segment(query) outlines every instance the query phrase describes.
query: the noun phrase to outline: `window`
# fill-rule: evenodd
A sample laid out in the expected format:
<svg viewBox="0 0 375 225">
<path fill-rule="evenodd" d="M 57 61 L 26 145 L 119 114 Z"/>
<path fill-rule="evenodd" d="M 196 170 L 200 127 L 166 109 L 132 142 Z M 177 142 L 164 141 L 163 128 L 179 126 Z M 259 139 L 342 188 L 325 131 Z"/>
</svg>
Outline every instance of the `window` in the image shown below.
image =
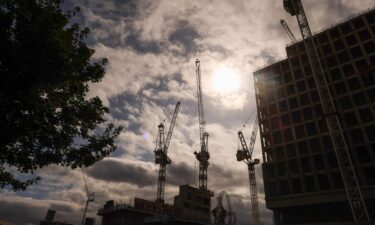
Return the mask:
<svg viewBox="0 0 375 225">
<path fill-rule="evenodd" d="M 332 140 L 330 136 L 325 136 L 322 138 L 324 147 L 326 151 L 333 149 L 333 147 Z"/>
<path fill-rule="evenodd" d="M 301 112 L 299 111 L 293 111 L 291 117 L 292 115 L 292 120 L 294 124 L 298 123 L 302 121 L 301 114 Z"/>
<path fill-rule="evenodd" d="M 281 98 L 285 97 L 284 88 L 279 88 L 276 93 L 277 93 L 277 97 L 280 98 Z"/>
<path fill-rule="evenodd" d="M 368 139 L 368 140 L 373 141 L 375 141 L 375 134 L 374 136 L 375 132 L 375 125 L 370 125 L 372 126 L 368 126 L 364 129 L 366 130 L 366 135 Z M 375 151 L 375 148 L 374 149 Z"/>
<path fill-rule="evenodd" d="M 367 108 L 359 110 L 359 114 L 361 119 L 363 123 L 372 121 L 373 119 L 373 118 L 370 108 Z"/>
<path fill-rule="evenodd" d="M 334 183 L 335 188 L 344 188 L 344 186 L 341 174 L 338 172 L 333 172 L 332 175 L 333 185 Z"/>
<path fill-rule="evenodd" d="M 354 129 L 350 130 L 350 135 L 352 140 L 354 144 L 360 144 L 364 142 L 364 137 L 362 133 L 362 130 L 358 128 L 359 129 Z"/>
<path fill-rule="evenodd" d="M 351 54 L 354 59 L 361 57 L 363 55 L 361 50 L 358 46 L 350 49 Z"/>
<path fill-rule="evenodd" d="M 354 28 L 355 27 L 357 29 L 359 29 L 365 26 L 365 24 L 361 17 L 358 18 L 353 21 Z"/>
<path fill-rule="evenodd" d="M 347 64 L 343 66 L 342 69 L 343 70 L 345 75 L 348 77 L 355 74 L 354 67 L 353 68 L 352 64 Z"/>
<path fill-rule="evenodd" d="M 330 44 L 329 43 L 324 45 L 323 46 L 323 51 L 325 55 L 328 55 L 332 53 L 333 51 L 333 50 Z"/>
<path fill-rule="evenodd" d="M 305 180 L 306 190 L 308 192 L 314 192 L 315 190 L 315 184 L 314 180 L 312 176 L 305 176 Z"/>
<path fill-rule="evenodd" d="M 323 116 L 323 110 L 321 104 L 317 104 L 319 105 L 315 105 L 314 108 L 315 116 L 318 117 Z"/>
<path fill-rule="evenodd" d="M 296 156 L 296 150 L 294 144 L 288 144 L 286 147 L 287 158 L 288 157 L 292 157 Z"/>
<path fill-rule="evenodd" d="M 331 67 L 329 68 L 337 66 L 337 62 L 335 57 L 333 56 L 328 57 L 326 60 L 326 64 L 327 62 L 328 67 Z"/>
<path fill-rule="evenodd" d="M 309 65 L 305 65 L 304 68 L 305 77 L 306 76 L 311 76 L 312 75 L 312 71 L 310 66 Z"/>
<path fill-rule="evenodd" d="M 313 152 L 320 152 L 321 150 L 320 142 L 318 138 L 313 138 L 315 139 L 311 139 L 309 142 L 310 147 L 311 151 L 311 152 L 315 153 Z"/>
<path fill-rule="evenodd" d="M 356 44 L 357 42 L 356 38 L 354 34 L 352 34 L 350 35 L 345 37 L 346 43 L 347 41 L 348 46 L 352 46 Z"/>
<path fill-rule="evenodd" d="M 294 84 L 291 84 L 287 86 L 287 94 L 289 95 L 293 95 L 295 93 L 295 89 Z"/>
<path fill-rule="evenodd" d="M 306 125 L 308 135 L 311 136 L 316 134 L 317 133 L 317 129 L 315 123 L 313 122 L 311 122 Z"/>
<path fill-rule="evenodd" d="M 303 81 L 299 81 L 297 84 L 297 86 L 298 92 L 301 92 L 306 90 L 306 86 L 304 81 L 302 80 Z"/>
<path fill-rule="evenodd" d="M 330 33 L 331 39 L 335 39 L 339 37 L 340 37 L 340 32 L 338 28 L 333 28 L 335 29 L 330 30 L 329 35 Z"/>
<path fill-rule="evenodd" d="M 329 190 L 330 188 L 329 182 L 327 176 L 324 174 L 320 174 L 318 177 L 319 184 L 320 188 L 320 190 Z"/>
<path fill-rule="evenodd" d="M 271 104 L 269 107 L 269 111 L 271 115 L 277 114 L 277 109 L 276 104 Z"/>
<path fill-rule="evenodd" d="M 354 77 L 350 79 L 348 79 L 348 83 L 347 81 L 349 87 L 352 91 L 356 90 L 360 88 L 360 84 L 358 78 Z"/>
<path fill-rule="evenodd" d="M 366 146 L 359 146 L 361 147 L 357 147 L 356 150 L 357 156 L 361 164 L 362 163 L 370 163 L 371 161 L 370 155 L 369 154 L 366 148 Z"/>
<path fill-rule="evenodd" d="M 284 76 L 284 80 L 285 84 L 286 84 L 292 81 L 292 77 L 290 73 L 288 72 L 289 73 L 285 73 Z"/>
<path fill-rule="evenodd" d="M 298 106 L 297 98 L 295 97 L 291 98 L 290 97 L 289 102 L 290 108 L 293 109 L 297 108 Z"/>
<path fill-rule="evenodd" d="M 316 86 L 315 79 L 313 77 L 309 77 L 311 78 L 308 78 L 307 82 L 310 89 L 314 89 Z"/>
<path fill-rule="evenodd" d="M 298 68 L 293 71 L 295 80 L 298 80 L 302 78 L 303 77 L 303 73 L 302 73 L 301 69 Z"/>
<path fill-rule="evenodd" d="M 358 34 L 361 41 L 363 41 L 367 40 L 371 38 L 371 36 L 367 29 L 365 29 L 360 31 L 359 30 Z"/>
<path fill-rule="evenodd" d="M 344 114 L 344 122 L 346 122 L 346 124 L 350 126 L 354 126 L 358 124 L 358 120 L 356 115 L 355 112 L 351 111 L 352 112 L 348 112 Z"/>
<path fill-rule="evenodd" d="M 289 189 L 287 180 L 281 180 L 280 182 L 280 186 L 281 194 L 284 195 L 288 195 L 289 193 Z"/>
<path fill-rule="evenodd" d="M 342 24 L 341 29 L 342 33 L 345 34 L 349 33 L 353 30 L 350 23 L 347 23 L 343 25 Z"/>
<path fill-rule="evenodd" d="M 283 159 L 285 156 L 284 152 L 284 148 L 281 146 L 279 146 L 275 148 L 275 151 L 276 159 L 279 160 Z"/>
<path fill-rule="evenodd" d="M 311 94 L 311 98 L 313 102 L 320 102 L 320 98 L 317 91 L 315 90 L 310 93 Z"/>
<path fill-rule="evenodd" d="M 338 82 L 340 83 L 335 83 L 334 86 L 334 90 L 335 88 L 336 95 L 340 95 L 346 93 L 347 91 L 346 86 L 345 88 L 345 83 L 343 82 Z"/>
<path fill-rule="evenodd" d="M 285 114 L 281 116 L 282 125 L 285 126 L 291 125 L 290 124 L 289 114 Z"/>
<path fill-rule="evenodd" d="M 307 105 L 308 105 L 310 101 L 309 98 L 308 94 L 306 93 L 304 94 L 303 94 L 299 96 L 300 102 L 302 106 Z"/>
<path fill-rule="evenodd" d="M 273 117 L 275 118 L 271 118 L 271 125 L 272 129 L 275 129 L 279 127 L 279 118 L 277 117 Z"/>
<path fill-rule="evenodd" d="M 277 172 L 279 176 L 285 176 L 286 174 L 286 168 L 284 162 L 278 162 L 277 165 Z"/>
<path fill-rule="evenodd" d="M 310 161 L 308 157 L 303 157 L 305 158 L 301 158 L 302 171 L 305 173 L 307 173 L 311 172 L 311 166 Z"/>
<path fill-rule="evenodd" d="M 293 135 L 292 130 L 293 129 L 289 128 L 285 130 L 284 133 L 284 138 L 286 142 L 293 140 Z"/>
<path fill-rule="evenodd" d="M 298 150 L 300 155 L 304 155 L 308 154 L 308 145 L 306 141 L 301 141 L 303 142 L 298 142 Z"/>
<path fill-rule="evenodd" d="M 374 88 L 367 90 L 367 95 L 369 96 L 370 100 L 374 102 L 375 100 L 375 88 Z"/>
<path fill-rule="evenodd" d="M 375 14 L 373 13 L 368 14 L 366 15 L 366 19 L 368 23 L 368 24 L 375 23 Z"/>
<path fill-rule="evenodd" d="M 309 62 L 308 58 L 306 53 L 304 53 L 301 57 L 302 63 L 304 64 L 308 64 Z"/>
<path fill-rule="evenodd" d="M 368 65 L 365 59 L 362 59 L 357 61 L 356 60 L 355 65 L 359 71 L 360 71 L 368 67 Z"/>
<path fill-rule="evenodd" d="M 361 92 L 353 94 L 353 98 L 356 105 L 357 106 L 361 106 L 367 103 L 366 98 L 363 92 Z"/>
<path fill-rule="evenodd" d="M 328 131 L 328 128 L 325 120 L 323 119 L 322 119 L 318 121 L 319 129 L 321 133 L 324 133 Z"/>
<path fill-rule="evenodd" d="M 366 181 L 368 185 L 374 185 L 375 183 L 375 169 L 372 167 L 366 167 L 368 168 L 364 168 L 363 171 L 366 178 Z"/>
<path fill-rule="evenodd" d="M 340 63 L 342 64 L 349 61 L 350 60 L 349 55 L 347 52 L 348 51 L 343 51 L 339 53 L 338 54 L 338 58 Z"/>
<path fill-rule="evenodd" d="M 297 160 L 295 159 L 291 160 L 289 160 L 288 165 L 289 165 L 289 169 L 292 174 L 298 174 L 298 169 Z"/>
<path fill-rule="evenodd" d="M 328 41 L 328 37 L 326 33 L 322 33 L 318 35 L 318 39 L 321 44 L 323 44 Z"/>
<path fill-rule="evenodd" d="M 310 108 L 306 108 L 304 109 L 303 110 L 303 116 L 305 121 L 306 121 L 312 118 L 313 116 L 312 109 Z"/>
<path fill-rule="evenodd" d="M 304 129 L 302 125 L 298 126 L 295 127 L 295 132 L 297 139 L 300 138 L 301 138 L 305 137 L 305 133 Z"/>
<path fill-rule="evenodd" d="M 335 50 L 338 51 L 344 48 L 345 46 L 344 47 L 344 42 L 340 39 L 334 42 L 334 44 Z"/>
<path fill-rule="evenodd" d="M 312 158 L 314 158 L 314 163 L 317 170 L 325 170 L 325 166 L 324 162 L 323 157 L 322 155 L 316 155 Z"/>
<path fill-rule="evenodd" d="M 343 110 L 346 110 L 352 108 L 353 106 L 349 97 L 348 96 L 344 96 L 346 97 L 343 97 L 339 99 L 340 105 Z"/>
<path fill-rule="evenodd" d="M 338 168 L 338 164 L 336 156 L 334 152 L 328 152 L 327 155 L 327 157 L 330 168 Z"/>
<path fill-rule="evenodd" d="M 298 178 L 293 178 L 292 182 L 293 190 L 294 193 L 301 193 L 302 189 L 301 191 L 302 188 L 301 187 L 300 179 Z"/>
<path fill-rule="evenodd" d="M 291 60 L 292 67 L 294 68 L 299 66 L 299 58 L 297 57 L 293 57 Z"/>
<path fill-rule="evenodd" d="M 367 54 L 371 54 L 371 53 L 375 52 L 375 43 L 374 41 L 370 41 L 364 44 L 364 48 Z"/>
<path fill-rule="evenodd" d="M 342 79 L 342 77 L 340 69 L 336 68 L 330 71 L 330 74 L 332 78 L 332 80 L 336 80 L 335 81 Z M 346 51 L 345 53 L 347 54 Z"/>
<path fill-rule="evenodd" d="M 288 110 L 287 103 L 285 100 L 283 101 L 281 101 L 277 104 L 279 104 L 279 111 L 282 112 L 287 111 Z"/>
</svg>

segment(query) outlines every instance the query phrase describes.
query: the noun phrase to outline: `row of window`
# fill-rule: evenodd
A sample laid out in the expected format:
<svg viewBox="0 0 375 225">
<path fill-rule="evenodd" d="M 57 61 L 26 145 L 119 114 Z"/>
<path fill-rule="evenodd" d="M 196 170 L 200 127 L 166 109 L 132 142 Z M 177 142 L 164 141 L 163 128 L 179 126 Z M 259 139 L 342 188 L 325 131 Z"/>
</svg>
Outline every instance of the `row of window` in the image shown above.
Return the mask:
<svg viewBox="0 0 375 225">
<path fill-rule="evenodd" d="M 314 122 L 314 121 L 304 124 L 293 126 L 289 128 L 285 128 L 277 130 L 272 133 L 272 138 L 268 133 L 263 133 L 265 138 L 266 142 L 272 143 L 273 146 L 287 143 L 291 142 L 295 142 L 295 140 L 308 139 L 312 137 L 326 133 L 328 131 L 326 123 L 324 120 L 319 120 L 318 122 Z M 365 141 L 375 141 L 375 125 L 373 124 L 364 127 L 364 129 L 358 128 L 353 128 L 349 130 L 349 139 L 353 145 L 361 143 Z M 316 146 L 319 146 L 319 143 L 315 143 Z M 346 136 L 346 129 L 344 133 Z"/>
<path fill-rule="evenodd" d="M 340 189 L 344 188 L 340 172 L 337 170 L 331 171 L 331 175 L 324 173 L 316 174 L 315 179 L 313 175 L 306 175 L 302 177 L 295 177 L 288 179 L 268 180 L 266 183 L 266 193 L 268 197 L 274 197 L 292 194 L 297 194 L 307 192 L 325 191 L 333 189 Z M 361 168 L 361 172 L 365 178 L 364 182 L 368 185 L 375 185 L 375 171 L 374 167 L 370 166 L 366 166 Z M 360 178 L 359 183 L 363 184 Z"/>
</svg>

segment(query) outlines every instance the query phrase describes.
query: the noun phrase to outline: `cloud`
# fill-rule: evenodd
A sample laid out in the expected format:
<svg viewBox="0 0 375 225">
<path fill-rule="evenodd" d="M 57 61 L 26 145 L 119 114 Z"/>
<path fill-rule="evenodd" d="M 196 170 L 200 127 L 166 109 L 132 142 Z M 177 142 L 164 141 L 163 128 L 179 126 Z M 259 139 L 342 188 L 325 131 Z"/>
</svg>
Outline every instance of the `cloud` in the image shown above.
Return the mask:
<svg viewBox="0 0 375 225">
<path fill-rule="evenodd" d="M 89 205 L 89 215 L 95 217 L 96 212 L 109 199 L 128 202 L 137 197 L 153 200 L 156 196 L 156 187 L 158 166 L 154 164 L 154 150 L 158 124 L 164 121 L 167 130 L 177 100 L 182 102 L 170 145 L 169 155 L 173 163 L 167 167 L 166 201 L 172 204 L 174 196 L 178 194 L 178 185 L 186 183 L 195 184 L 198 164 L 193 153 L 199 149 L 199 132 L 196 97 L 195 59 L 199 58 L 201 62 L 204 109 L 209 137 L 210 165 L 208 169 L 208 187 L 217 193 L 226 189 L 231 195 L 233 208 L 237 215 L 239 225 L 249 224 L 250 214 L 249 184 L 246 165 L 236 161 L 235 154 L 238 147 L 237 133 L 255 108 L 252 71 L 285 57 L 285 44 L 290 42 L 279 23 L 279 19 L 285 19 L 296 36 L 300 36 L 296 20 L 283 10 L 281 1 L 265 0 L 239 1 L 217 0 L 213 1 L 127 0 L 102 1 L 98 0 L 65 0 L 64 9 L 77 5 L 83 9 L 75 21 L 90 28 L 92 32 L 86 42 L 96 51 L 93 57 L 110 59 L 103 82 L 90 85 L 89 97 L 98 95 L 111 112 L 107 117 L 114 124 L 125 126 L 117 141 L 118 149 L 107 159 L 94 165 L 86 170 L 88 186 L 91 192 L 95 192 L 95 201 Z M 30 223 L 37 224 L 49 207 L 57 208 L 61 219 L 67 218 L 78 225 L 86 198 L 85 188 L 80 171 L 67 169 L 56 166 L 44 168 L 37 173 L 44 179 L 26 192 L 0 192 L 0 219 L 9 221 L 18 225 Z M 305 7 L 315 32 L 373 5 L 373 0 L 352 1 L 346 0 L 304 0 Z M 210 88 L 211 77 L 216 68 L 221 65 L 229 66 L 242 76 L 239 91 L 222 96 Z M 262 224 L 272 224 L 271 213 L 265 207 L 262 173 L 259 165 L 256 169 Z M 254 157 L 262 158 L 259 137 L 255 146 Z M 251 127 L 249 123 L 244 130 L 245 138 L 250 139 Z"/>
<path fill-rule="evenodd" d="M 154 174 L 152 170 L 150 170 L 150 165 L 138 163 L 136 165 L 134 162 L 116 159 L 114 158 L 108 158 L 96 164 L 92 167 L 87 170 L 87 174 L 93 178 L 110 182 L 123 182 L 135 185 L 141 188 L 147 186 L 154 185 L 156 180 Z"/>
</svg>

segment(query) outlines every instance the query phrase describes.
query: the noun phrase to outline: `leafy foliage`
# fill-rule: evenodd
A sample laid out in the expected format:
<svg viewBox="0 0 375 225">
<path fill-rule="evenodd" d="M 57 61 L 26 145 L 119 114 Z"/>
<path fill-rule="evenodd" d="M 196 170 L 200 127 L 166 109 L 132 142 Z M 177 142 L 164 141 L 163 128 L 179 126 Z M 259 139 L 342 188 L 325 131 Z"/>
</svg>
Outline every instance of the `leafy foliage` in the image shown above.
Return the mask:
<svg viewBox="0 0 375 225">
<path fill-rule="evenodd" d="M 109 155 L 116 148 L 114 141 L 121 131 L 121 127 L 116 127 L 112 124 L 104 125 L 105 121 L 104 115 L 108 110 L 97 96 L 90 99 L 86 97 L 90 82 L 100 82 L 105 73 L 104 67 L 108 60 L 104 59 L 95 61 L 91 59 L 94 51 L 86 46 L 84 40 L 90 32 L 88 28 L 81 29 L 78 24 L 73 24 L 69 21 L 79 12 L 79 8 L 69 12 L 63 12 L 60 7 L 62 0 L 0 0 L 0 149 L 0 187 L 9 185 L 15 190 L 25 189 L 29 185 L 38 181 L 39 177 L 23 181 L 19 180 L 17 174 L 33 174 L 36 169 L 52 164 L 56 164 L 72 168 L 89 166 Z"/>
</svg>

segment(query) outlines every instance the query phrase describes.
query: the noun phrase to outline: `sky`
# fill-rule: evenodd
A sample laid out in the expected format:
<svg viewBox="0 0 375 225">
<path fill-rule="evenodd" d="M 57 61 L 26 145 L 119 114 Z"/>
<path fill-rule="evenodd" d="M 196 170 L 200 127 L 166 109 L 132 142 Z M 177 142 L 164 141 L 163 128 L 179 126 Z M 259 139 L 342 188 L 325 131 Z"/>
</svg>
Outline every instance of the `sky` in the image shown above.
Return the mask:
<svg viewBox="0 0 375 225">
<path fill-rule="evenodd" d="M 237 132 L 256 109 L 252 73 L 256 70 L 286 57 L 285 46 L 291 42 L 279 23 L 280 19 L 285 19 L 296 37 L 300 37 L 296 19 L 288 15 L 283 9 L 282 0 L 109 0 L 66 0 L 61 7 L 67 10 L 79 5 L 81 11 L 74 21 L 92 29 L 86 43 L 95 50 L 94 59 L 109 58 L 105 78 L 99 83 L 90 85 L 88 97 L 99 96 L 110 111 L 106 116 L 107 120 L 124 128 L 116 141 L 118 148 L 110 157 L 85 169 L 86 178 L 90 192 L 95 192 L 95 201 L 89 204 L 88 216 L 96 218 L 98 225 L 101 219 L 95 215 L 108 199 L 129 203 L 136 197 L 154 200 L 156 195 L 158 166 L 154 164 L 154 152 L 158 124 L 164 121 L 168 129 L 176 103 L 180 100 L 181 104 L 169 149 L 169 156 L 173 163 L 167 167 L 166 202 L 172 204 L 174 196 L 178 194 L 178 186 L 184 184 L 197 185 L 197 164 L 193 152 L 199 150 L 199 132 L 196 93 L 195 59 L 199 58 L 201 62 L 202 86 L 206 129 L 210 136 L 208 148 L 211 155 L 208 171 L 208 187 L 217 195 L 224 190 L 230 194 L 233 210 L 237 215 L 239 225 L 250 224 L 249 184 L 246 165 L 236 161 L 235 154 L 238 147 Z M 28 224 L 38 224 L 45 216 L 48 209 L 57 210 L 56 219 L 75 224 L 80 224 L 86 197 L 81 171 L 54 166 L 49 166 L 36 172 L 43 180 L 24 191 L 14 192 L 7 189 L 0 190 L 0 221 L 7 221 L 17 225 Z M 303 0 L 314 33 L 374 6 L 373 0 Z M 261 169 L 259 165 L 256 170 L 262 225 L 272 225 L 272 213 L 266 209 Z M 259 135 L 253 157 L 262 159 Z M 250 120 L 243 130 L 246 139 L 250 139 L 252 124 Z"/>
</svg>

